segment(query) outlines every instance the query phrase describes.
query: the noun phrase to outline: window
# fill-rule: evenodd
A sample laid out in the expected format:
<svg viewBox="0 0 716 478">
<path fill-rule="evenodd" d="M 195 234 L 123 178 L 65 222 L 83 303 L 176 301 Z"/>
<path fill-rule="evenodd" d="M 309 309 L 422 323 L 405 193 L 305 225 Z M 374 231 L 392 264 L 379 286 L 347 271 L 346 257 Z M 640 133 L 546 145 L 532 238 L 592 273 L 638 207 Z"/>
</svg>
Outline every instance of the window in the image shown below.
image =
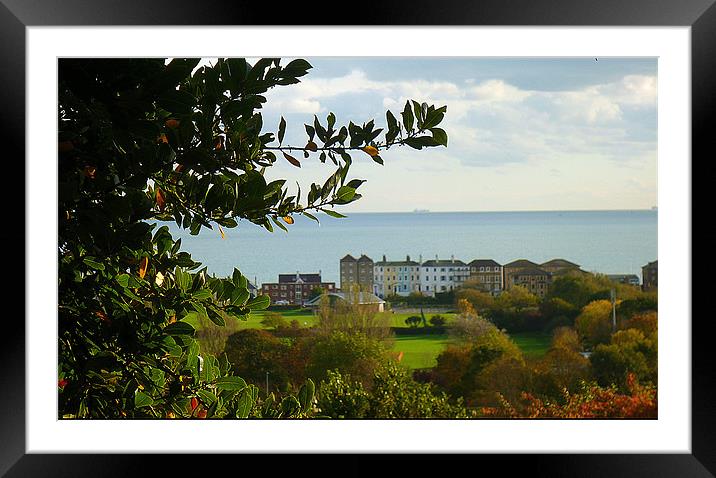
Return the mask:
<svg viewBox="0 0 716 478">
<path fill-rule="evenodd" d="M 481 273 L 482 272 L 484 271 L 484 267 L 482 266 L 479 268 Z"/>
</svg>

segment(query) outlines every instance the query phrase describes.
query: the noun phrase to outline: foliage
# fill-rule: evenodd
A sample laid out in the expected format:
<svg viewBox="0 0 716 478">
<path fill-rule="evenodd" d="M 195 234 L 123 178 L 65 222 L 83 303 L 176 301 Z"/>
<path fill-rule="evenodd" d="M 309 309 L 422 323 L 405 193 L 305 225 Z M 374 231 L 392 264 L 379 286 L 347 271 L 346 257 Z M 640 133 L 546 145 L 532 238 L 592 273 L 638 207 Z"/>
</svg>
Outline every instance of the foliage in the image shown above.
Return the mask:
<svg viewBox="0 0 716 478">
<path fill-rule="evenodd" d="M 288 327 L 288 321 L 284 318 L 282 314 L 278 312 L 272 312 L 268 311 L 264 313 L 264 317 L 261 321 L 261 323 L 265 328 L 269 328 L 276 329 Z"/>
<path fill-rule="evenodd" d="M 503 311 L 513 309 L 519 311 L 526 308 L 538 306 L 539 299 L 536 295 L 532 294 L 528 289 L 520 285 L 516 285 L 507 290 L 503 291 L 495 300 L 495 304 L 497 308 Z"/>
<path fill-rule="evenodd" d="M 406 317 L 405 322 L 409 327 L 414 328 L 418 326 L 422 322 L 422 318 L 419 316 L 411 316 L 407 318 Z"/>
<path fill-rule="evenodd" d="M 349 374 L 342 374 L 336 370 L 330 370 L 326 372 L 326 379 L 320 383 L 317 406 L 322 414 L 334 418 L 348 419 L 365 418 L 370 414 L 371 400 L 370 395 L 361 382 L 352 380 Z"/>
<path fill-rule="evenodd" d="M 560 403 L 542 400 L 529 393 L 524 393 L 519 401 L 511 402 L 503 398 L 500 405 L 495 407 L 486 407 L 481 410 L 483 416 L 492 417 L 515 418 L 555 418 L 570 419 L 593 418 L 657 418 L 658 413 L 656 388 L 650 385 L 640 385 L 634 375 L 628 375 L 627 380 L 627 388 L 626 393 L 620 393 L 614 386 L 602 387 L 595 384 L 584 384 L 581 391 L 573 394 L 565 391 L 564 396 Z"/>
<path fill-rule="evenodd" d="M 349 333 L 337 331 L 316 337 L 306 346 L 310 349 L 306 369 L 307 375 L 317 381 L 326 379 L 328 370 L 336 370 L 342 373 L 347 373 L 365 385 L 369 385 L 375 369 L 382 363 L 388 360 L 388 354 L 385 346 L 380 340 L 358 333 Z"/>
<path fill-rule="evenodd" d="M 609 342 L 612 330 L 612 305 L 610 301 L 606 300 L 598 300 L 589 303 L 584 307 L 575 321 L 575 327 L 586 347 L 592 348 L 600 344 Z"/>
<path fill-rule="evenodd" d="M 567 301 L 559 297 L 547 297 L 541 301 L 539 306 L 541 314 L 549 321 L 547 327 L 550 329 L 554 329 L 561 326 L 572 326 L 576 317 L 579 313 L 580 309 Z"/>
<path fill-rule="evenodd" d="M 267 331 L 259 329 L 245 329 L 232 334 L 227 338 L 224 351 L 235 372 L 249 382 L 263 388 L 266 381 L 266 373 L 268 373 L 271 386 L 271 389 L 285 391 L 291 381 L 290 372 L 285 365 L 289 356 L 295 353 L 292 349 L 291 344 L 276 337 Z"/>
<path fill-rule="evenodd" d="M 280 59 L 262 59 L 251 65 L 243 59 L 218 59 L 213 65 L 199 66 L 199 59 L 60 59 L 58 75 L 58 247 L 59 391 L 59 417 L 99 418 L 189 416 L 246 417 L 258 406 L 257 389 L 231 373 L 228 361 L 200 351 L 193 335 L 198 319 L 209 319 L 220 327 L 230 318 L 242 320 L 253 311 L 265 309 L 270 301 L 266 295 L 250 299 L 247 279 L 236 269 L 230 278 L 210 278 L 163 226 L 157 228 L 156 221 L 172 221 L 192 234 L 216 227 L 222 237 L 242 219 L 271 230 L 293 224 L 293 215 L 300 214 L 318 220 L 311 211 L 343 218 L 334 208 L 357 200 L 363 180 L 348 178 L 353 152 L 383 164 L 379 152 L 401 144 L 416 149 L 447 144 L 446 132 L 437 127 L 447 110 L 408 100 L 399 123 L 393 113 L 386 112 L 387 129 L 376 128 L 373 120 L 338 127 L 334 113 L 305 127 L 308 142 L 302 147 L 283 145 L 286 123 L 282 117 L 277 134 L 264 131 L 261 111 L 268 89 L 298 83 L 312 66 L 303 59 L 281 65 Z M 311 184 L 305 197 L 299 189 L 291 193 L 285 179 L 266 181 L 265 172 L 280 158 L 297 167 L 302 163 L 289 153 L 299 152 L 334 164 L 336 170 L 321 184 Z M 279 416 L 299 416 L 296 397 L 279 405 Z M 265 406 L 264 414 L 274 414 L 272 405 Z"/>
<path fill-rule="evenodd" d="M 577 332 L 572 327 L 561 327 L 554 330 L 551 348 L 538 363 L 535 370 L 534 385 L 535 392 L 553 399 L 558 400 L 562 398 L 564 391 L 574 392 L 578 390 L 583 382 L 591 377 L 590 361 L 581 354 L 582 346 Z"/>
<path fill-rule="evenodd" d="M 627 329 L 616 332 L 611 339 L 611 343 L 607 345 L 603 344 L 597 346 L 590 358 L 595 377 L 600 385 L 606 386 L 614 383 L 619 390 L 626 390 L 628 386 L 627 379 L 631 375 L 643 383 L 651 383 L 656 384 L 657 376 L 657 350 L 656 333 L 648 338 L 638 329 Z"/>
<path fill-rule="evenodd" d="M 466 281 L 462 288 L 456 292 L 456 298 L 459 300 L 463 299 L 468 301 L 478 311 L 482 311 L 496 308 L 495 299 L 491 294 L 475 288 L 475 285 Z"/>
<path fill-rule="evenodd" d="M 617 299 L 624 301 L 635 301 L 640 304 L 649 303 L 655 303 L 656 294 L 643 292 L 639 287 L 628 284 L 616 283 L 610 280 L 605 274 L 582 273 L 569 273 L 554 279 L 546 298 L 560 298 L 579 310 L 589 303 L 598 300 L 609 300 L 612 288 L 616 291 Z"/>
<path fill-rule="evenodd" d="M 434 327 L 441 327 L 445 325 L 447 321 L 443 316 L 439 315 L 434 315 L 430 318 L 429 323 Z"/>
<path fill-rule="evenodd" d="M 653 311 L 650 311 L 633 315 L 626 323 L 626 328 L 630 328 L 640 330 L 645 336 L 649 337 L 653 336 L 656 337 L 658 326 L 658 321 L 657 312 Z"/>
<path fill-rule="evenodd" d="M 394 419 L 443 418 L 467 418 L 468 414 L 460 399 L 455 403 L 450 402 L 447 395 L 437 391 L 429 384 L 419 383 L 412 379 L 407 370 L 393 363 L 386 363 L 376 369 L 369 388 L 365 387 L 361 382 L 352 380 L 349 374 L 345 375 L 338 372 L 330 372 L 326 380 L 320 384 L 317 405 L 321 413 L 336 418 Z"/>
<path fill-rule="evenodd" d="M 489 324 L 478 334 L 463 335 L 459 341 L 451 345 L 437 357 L 437 364 L 433 371 L 433 381 L 444 389 L 453 397 L 464 397 L 469 403 L 490 401 L 500 373 L 504 373 L 507 368 L 514 366 L 519 369 L 516 373 L 521 374 L 524 361 L 520 350 L 508 336 Z"/>
<path fill-rule="evenodd" d="M 658 305 L 655 291 L 650 293 L 645 293 L 643 297 L 632 299 L 624 300 L 620 302 L 617 308 L 618 317 L 625 321 L 627 321 L 637 315 L 651 312 L 656 313 Z"/>
</svg>

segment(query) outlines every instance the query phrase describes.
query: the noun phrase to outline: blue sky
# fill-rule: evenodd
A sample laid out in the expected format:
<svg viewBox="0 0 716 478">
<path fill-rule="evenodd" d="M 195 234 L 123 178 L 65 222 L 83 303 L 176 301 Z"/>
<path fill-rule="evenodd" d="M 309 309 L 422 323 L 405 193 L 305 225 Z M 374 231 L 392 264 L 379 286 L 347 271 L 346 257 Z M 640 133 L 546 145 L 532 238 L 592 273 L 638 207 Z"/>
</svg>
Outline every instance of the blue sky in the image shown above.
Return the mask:
<svg viewBox="0 0 716 478">
<path fill-rule="evenodd" d="M 356 155 L 351 175 L 368 181 L 360 188 L 364 198 L 344 208 L 349 212 L 411 211 L 415 209 L 450 211 L 645 209 L 657 204 L 657 62 L 655 58 L 454 58 L 319 58 L 305 57 L 314 66 L 299 84 L 270 90 L 264 109 L 264 129 L 276 131 L 281 114 L 288 122 L 285 144 L 305 145 L 304 123 L 311 123 L 315 113 L 323 120 L 330 111 L 336 115 L 338 124 L 352 120 L 358 124 L 373 118 L 380 127 L 385 124 L 385 110 L 390 109 L 398 116 L 407 98 L 448 107 L 442 126 L 449 135 L 449 146 L 419 151 L 398 147 L 382 154 L 385 166 L 376 165 L 367 155 Z M 332 172 L 330 162 L 323 165 L 315 158 L 303 160 L 300 170 L 281 160 L 266 173 L 270 177 L 284 177 L 307 188 L 311 181 L 320 182 Z"/>
</svg>

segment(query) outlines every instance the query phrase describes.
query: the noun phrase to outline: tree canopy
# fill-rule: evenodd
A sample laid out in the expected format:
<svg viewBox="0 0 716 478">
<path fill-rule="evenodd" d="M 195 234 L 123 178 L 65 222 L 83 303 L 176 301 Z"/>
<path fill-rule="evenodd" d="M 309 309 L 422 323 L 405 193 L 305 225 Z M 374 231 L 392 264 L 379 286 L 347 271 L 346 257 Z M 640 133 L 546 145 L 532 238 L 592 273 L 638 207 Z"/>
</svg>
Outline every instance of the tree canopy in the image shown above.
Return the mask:
<svg viewBox="0 0 716 478">
<path fill-rule="evenodd" d="M 314 385 L 309 381 L 297 395 L 274 405 L 268 397 L 259 409 L 258 388 L 233 375 L 226 357 L 213 357 L 201 350 L 193 337 L 196 321 L 207 319 L 220 326 L 233 319 L 245 320 L 250 312 L 268 307 L 269 296 L 250 297 L 247 279 L 237 270 L 228 278 L 211 278 L 160 222 L 172 221 L 192 234 L 215 227 L 221 235 L 244 219 L 270 230 L 289 228 L 298 213 L 318 221 L 318 213 L 343 218 L 335 208 L 358 200 L 363 179 L 351 179 L 348 172 L 356 154 L 382 164 L 384 150 L 403 145 L 416 149 L 447 145 L 447 134 L 438 127 L 447 109 L 410 100 L 398 115 L 386 111 L 386 127 L 377 128 L 374 120 L 337 126 L 334 113 L 305 123 L 306 145 L 284 145 L 287 123 L 282 117 L 275 131 L 266 132 L 261 111 L 269 89 L 296 84 L 313 67 L 300 58 L 283 65 L 278 58 L 263 58 L 252 64 L 240 58 L 220 59 L 206 66 L 196 59 L 60 59 L 58 98 L 58 226 L 59 416 L 68 418 L 305 416 L 310 410 Z M 267 181 L 265 172 L 281 160 L 300 168 L 303 161 L 315 159 L 332 168 L 328 179 L 311 184 L 307 191 L 290 188 L 286 179 Z"/>
</svg>

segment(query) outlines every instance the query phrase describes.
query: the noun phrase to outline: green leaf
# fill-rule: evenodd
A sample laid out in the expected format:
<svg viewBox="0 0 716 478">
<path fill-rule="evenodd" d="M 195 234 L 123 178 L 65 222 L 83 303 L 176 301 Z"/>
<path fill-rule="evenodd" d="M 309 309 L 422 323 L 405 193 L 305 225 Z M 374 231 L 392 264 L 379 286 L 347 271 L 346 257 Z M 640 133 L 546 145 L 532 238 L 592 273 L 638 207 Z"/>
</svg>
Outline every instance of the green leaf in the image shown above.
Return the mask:
<svg viewBox="0 0 716 478">
<path fill-rule="evenodd" d="M 191 306 L 204 318 L 208 318 L 208 314 L 206 309 L 201 303 L 195 302 L 191 302 Z"/>
<path fill-rule="evenodd" d="M 149 406 L 154 403 L 153 399 L 148 395 L 143 392 L 138 390 L 135 395 L 134 404 L 135 408 L 139 408 Z"/>
<path fill-rule="evenodd" d="M 246 382 L 240 377 L 229 376 L 218 378 L 215 383 L 217 389 L 222 390 L 232 390 L 230 391 L 243 390 L 246 386 Z"/>
<path fill-rule="evenodd" d="M 248 289 L 244 288 L 236 288 L 231 295 L 231 304 L 238 306 L 243 306 L 249 298 L 250 296 Z"/>
<path fill-rule="evenodd" d="M 282 117 L 281 116 L 278 132 L 278 138 L 279 144 L 282 144 L 285 133 L 286 126 L 286 122 L 284 118 Z"/>
<path fill-rule="evenodd" d="M 212 293 L 211 290 L 207 289 L 199 289 L 192 294 L 192 299 L 203 300 L 208 299 L 212 297 Z"/>
<path fill-rule="evenodd" d="M 94 258 L 87 257 L 83 257 L 83 262 L 92 268 L 96 270 L 103 270 L 105 269 L 104 265 L 100 263 L 93 260 Z"/>
<path fill-rule="evenodd" d="M 349 186 L 343 186 L 338 189 L 336 196 L 338 200 L 347 202 L 351 200 L 355 194 L 356 190 Z"/>
<path fill-rule="evenodd" d="M 297 399 L 293 396 L 289 395 L 282 400 L 280 406 L 282 412 L 285 417 L 289 417 L 295 415 L 301 409 L 301 405 Z"/>
<path fill-rule="evenodd" d="M 402 113 L 403 124 L 407 131 L 411 131 L 413 127 L 414 119 L 413 113 L 410 106 L 410 102 L 406 100 L 406 104 L 403 112 Z"/>
<path fill-rule="evenodd" d="M 301 386 L 301 387 L 298 393 L 298 399 L 300 403 L 301 408 L 304 413 L 309 411 L 312 405 L 313 400 L 315 393 L 315 384 L 309 377 L 305 384 Z"/>
<path fill-rule="evenodd" d="M 222 327 L 225 326 L 225 321 L 221 314 L 217 310 L 210 306 L 208 310 L 208 316 L 211 321 L 215 324 Z"/>
<path fill-rule="evenodd" d="M 430 130 L 432 134 L 434 140 L 441 145 L 446 146 L 447 148 L 448 139 L 447 134 L 443 129 L 439 128 L 431 128 Z"/>
<path fill-rule="evenodd" d="M 129 286 L 129 282 L 130 276 L 127 274 L 119 274 L 115 279 L 122 287 L 126 288 Z"/>
<path fill-rule="evenodd" d="M 261 294 L 247 302 L 246 307 L 247 307 L 253 310 L 262 310 L 267 308 L 270 304 L 270 296 Z"/>
<path fill-rule="evenodd" d="M 326 209 L 321 209 L 323 212 L 332 217 L 337 218 L 343 218 L 348 217 L 344 215 L 339 213 L 332 210 Z"/>
<path fill-rule="evenodd" d="M 172 113 L 184 114 L 192 112 L 193 108 L 196 104 L 196 100 L 193 95 L 185 91 L 177 90 L 164 93 L 157 98 L 157 104 L 162 108 Z"/>
<path fill-rule="evenodd" d="M 249 415 L 251 410 L 255 403 L 251 393 L 248 389 L 244 389 L 240 394 L 237 400 L 236 418 L 247 418 Z"/>
<path fill-rule="evenodd" d="M 164 333 L 168 335 L 178 336 L 179 335 L 194 335 L 195 329 L 190 324 L 186 322 L 179 321 L 174 323 L 170 324 L 164 328 Z"/>
</svg>

